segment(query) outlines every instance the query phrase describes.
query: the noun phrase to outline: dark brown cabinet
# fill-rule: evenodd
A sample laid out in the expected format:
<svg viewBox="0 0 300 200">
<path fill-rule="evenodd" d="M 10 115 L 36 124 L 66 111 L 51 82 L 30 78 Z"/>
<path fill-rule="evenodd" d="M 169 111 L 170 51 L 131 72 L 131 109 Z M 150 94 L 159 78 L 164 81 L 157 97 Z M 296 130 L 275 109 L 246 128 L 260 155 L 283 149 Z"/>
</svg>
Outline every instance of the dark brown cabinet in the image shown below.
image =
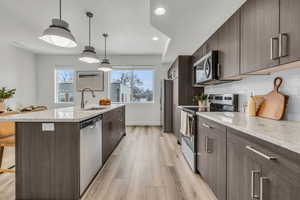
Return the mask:
<svg viewBox="0 0 300 200">
<path fill-rule="evenodd" d="M 299 61 L 300 59 L 300 25 L 299 21 L 300 15 L 299 9 L 300 11 L 300 1 L 298 0 L 280 0 L 280 31 L 281 35 L 279 35 L 279 42 L 281 42 L 280 51 L 281 56 L 280 59 L 280 64 L 284 64 L 295 61 Z"/>
<path fill-rule="evenodd" d="M 241 73 L 244 74 L 257 71 L 265 68 L 269 68 L 275 66 L 279 64 L 279 55 L 276 53 L 278 49 L 278 42 L 277 38 L 279 31 L 279 0 L 248 0 L 241 8 Z M 273 40 L 270 38 L 274 38 Z"/>
<path fill-rule="evenodd" d="M 172 81 L 173 79 L 173 129 L 174 133 L 177 137 L 179 143 L 181 142 L 180 125 L 180 112 L 178 108 L 177 107 L 181 105 L 193 105 L 193 100 L 192 102 L 193 95 L 202 93 L 203 92 L 203 88 L 194 88 L 192 84 L 192 56 L 178 56 L 178 57 L 171 66 L 168 72 L 168 76 Z"/>
<path fill-rule="evenodd" d="M 295 200 L 299 199 L 300 191 L 300 160 L 299 156 L 292 152 L 279 148 L 276 146 L 248 136 L 232 129 L 228 129 L 227 134 L 227 199 L 234 200 L 262 199 L 267 200 L 279 200 L 283 199 L 288 200 Z"/>
<path fill-rule="evenodd" d="M 209 52 L 214 50 L 218 50 L 218 32 L 216 32 L 204 43 L 203 48 L 203 55 L 205 55 L 209 53 Z"/>
<path fill-rule="evenodd" d="M 218 31 L 219 38 L 218 47 L 219 53 L 220 75 L 221 75 L 220 79 L 226 80 L 240 75 L 240 11 L 237 11 L 233 16 L 229 18 L 229 20 L 224 23 Z"/>
<path fill-rule="evenodd" d="M 220 125 L 211 121 L 200 118 L 198 120 L 198 144 L 197 149 L 199 153 L 197 159 L 197 168 L 199 172 L 203 178 L 208 184 L 211 188 L 219 200 L 226 200 L 226 127 Z"/>
<path fill-rule="evenodd" d="M 102 127 L 102 157 L 103 163 L 105 162 L 113 151 L 120 140 L 125 133 L 125 106 L 118 108 L 110 111 L 103 114 Z"/>
</svg>

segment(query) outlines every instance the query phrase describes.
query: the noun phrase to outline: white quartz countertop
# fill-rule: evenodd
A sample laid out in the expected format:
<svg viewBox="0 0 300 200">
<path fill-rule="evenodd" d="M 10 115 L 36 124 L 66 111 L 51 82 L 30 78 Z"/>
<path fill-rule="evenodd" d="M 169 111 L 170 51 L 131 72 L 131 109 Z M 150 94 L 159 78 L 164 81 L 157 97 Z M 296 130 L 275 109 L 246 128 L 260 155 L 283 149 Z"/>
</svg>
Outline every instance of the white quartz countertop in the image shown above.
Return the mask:
<svg viewBox="0 0 300 200">
<path fill-rule="evenodd" d="M 216 122 L 231 128 L 242 132 L 260 139 L 271 143 L 300 154 L 300 122 L 296 121 L 284 121 L 286 120 L 279 121 L 268 119 L 256 117 L 251 117 L 244 113 L 230 112 L 198 112 L 197 115 Z"/>
<path fill-rule="evenodd" d="M 114 104 L 107 106 L 91 105 L 87 105 L 85 109 L 84 110 L 79 107 L 69 107 L 53 109 L 38 112 L 34 112 L 21 114 L 11 115 L 0 117 L 0 121 L 26 122 L 78 122 L 86 120 L 94 117 L 114 109 L 124 106 L 124 104 Z M 94 107 L 103 107 L 103 109 L 99 110 L 86 110 L 87 109 Z"/>
</svg>

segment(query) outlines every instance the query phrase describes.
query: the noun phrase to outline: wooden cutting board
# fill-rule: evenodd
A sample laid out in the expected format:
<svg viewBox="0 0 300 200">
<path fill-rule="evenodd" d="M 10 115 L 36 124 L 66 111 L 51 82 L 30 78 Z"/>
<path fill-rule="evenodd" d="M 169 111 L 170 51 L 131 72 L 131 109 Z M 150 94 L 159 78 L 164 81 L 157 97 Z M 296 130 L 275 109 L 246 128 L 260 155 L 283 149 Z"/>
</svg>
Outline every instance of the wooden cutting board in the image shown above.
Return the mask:
<svg viewBox="0 0 300 200">
<path fill-rule="evenodd" d="M 286 106 L 288 102 L 288 96 L 285 95 L 279 92 L 279 88 L 284 80 L 280 77 L 278 77 L 274 79 L 274 90 L 265 96 L 263 101 L 260 105 L 257 112 L 257 116 L 260 117 L 268 118 L 276 120 L 280 120 L 283 118 L 286 108 Z"/>
</svg>

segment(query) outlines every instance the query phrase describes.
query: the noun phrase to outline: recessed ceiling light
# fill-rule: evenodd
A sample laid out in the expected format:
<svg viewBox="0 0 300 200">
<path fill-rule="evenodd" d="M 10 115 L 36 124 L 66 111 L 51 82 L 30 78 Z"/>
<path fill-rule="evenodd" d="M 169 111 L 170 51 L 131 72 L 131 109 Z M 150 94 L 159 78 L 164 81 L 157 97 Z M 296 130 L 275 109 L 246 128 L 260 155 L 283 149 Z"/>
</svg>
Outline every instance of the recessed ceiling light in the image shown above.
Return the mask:
<svg viewBox="0 0 300 200">
<path fill-rule="evenodd" d="M 157 37 L 153 37 L 152 40 L 154 41 L 158 41 L 160 39 Z"/>
<path fill-rule="evenodd" d="M 166 13 L 166 9 L 162 7 L 159 7 L 155 9 L 154 12 L 156 15 L 160 16 L 165 14 Z"/>
</svg>

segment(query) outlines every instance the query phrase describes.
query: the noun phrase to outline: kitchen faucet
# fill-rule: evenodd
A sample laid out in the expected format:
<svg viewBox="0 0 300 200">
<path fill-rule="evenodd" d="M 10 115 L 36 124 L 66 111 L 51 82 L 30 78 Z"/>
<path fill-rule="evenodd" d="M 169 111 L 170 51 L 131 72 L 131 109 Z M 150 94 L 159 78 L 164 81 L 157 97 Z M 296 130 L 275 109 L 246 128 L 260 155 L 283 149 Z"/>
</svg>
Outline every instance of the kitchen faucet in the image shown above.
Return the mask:
<svg viewBox="0 0 300 200">
<path fill-rule="evenodd" d="M 82 88 L 81 95 L 81 109 L 84 109 L 85 107 L 84 94 L 86 91 L 90 91 L 92 93 L 92 97 L 95 98 L 96 97 L 94 92 L 95 91 L 90 88 L 84 88 L 83 90 Z"/>
</svg>

